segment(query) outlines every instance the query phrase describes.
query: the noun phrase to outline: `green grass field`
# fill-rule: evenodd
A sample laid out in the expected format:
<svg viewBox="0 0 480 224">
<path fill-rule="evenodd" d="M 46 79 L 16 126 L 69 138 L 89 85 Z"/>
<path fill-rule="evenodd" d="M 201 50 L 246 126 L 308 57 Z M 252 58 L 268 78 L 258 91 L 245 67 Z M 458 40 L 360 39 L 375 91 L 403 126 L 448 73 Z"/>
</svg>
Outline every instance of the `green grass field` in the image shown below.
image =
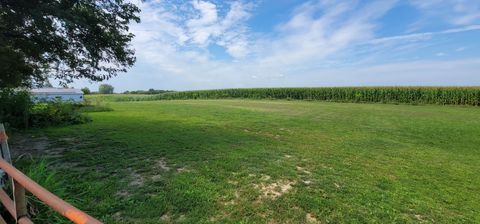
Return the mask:
<svg viewBox="0 0 480 224">
<path fill-rule="evenodd" d="M 108 223 L 209 223 L 419 223 L 480 223 L 480 109 L 476 107 L 430 105 L 426 106 L 289 101 L 237 100 L 173 100 L 140 102 L 110 102 L 113 111 L 89 113 L 94 121 L 83 125 L 33 130 L 23 134 L 38 140 L 43 138 L 43 155 L 50 169 L 65 186 L 65 196 L 80 208 Z M 13 151 L 20 142 L 20 135 L 12 135 L 10 144 Z M 30 160 L 24 156 L 18 166 L 26 168 Z"/>
</svg>

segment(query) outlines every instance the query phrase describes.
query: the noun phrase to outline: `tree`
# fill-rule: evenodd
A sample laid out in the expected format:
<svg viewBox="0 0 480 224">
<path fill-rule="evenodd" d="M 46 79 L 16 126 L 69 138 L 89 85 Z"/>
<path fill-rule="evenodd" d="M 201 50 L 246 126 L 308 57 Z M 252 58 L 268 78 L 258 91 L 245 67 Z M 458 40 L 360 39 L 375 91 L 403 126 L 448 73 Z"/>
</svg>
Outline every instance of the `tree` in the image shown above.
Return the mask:
<svg viewBox="0 0 480 224">
<path fill-rule="evenodd" d="M 48 79 L 47 77 L 44 81 L 43 79 L 43 82 L 37 82 L 35 86 L 39 88 L 53 88 L 53 86 Z"/>
<path fill-rule="evenodd" d="M 91 93 L 90 89 L 86 87 L 85 87 L 80 90 L 86 95 Z"/>
<path fill-rule="evenodd" d="M 0 0 L 0 88 L 5 87 L 31 86 L 37 83 L 41 83 L 48 77 L 54 78 L 63 83 L 70 83 L 74 79 L 83 78 L 95 81 L 101 81 L 112 77 L 132 66 L 135 62 L 134 51 L 130 47 L 130 43 L 134 35 L 129 32 L 129 23 L 141 21 L 138 16 L 139 8 L 125 0 L 44 0 L 40 1 L 24 0 Z"/>
<path fill-rule="evenodd" d="M 102 94 L 113 94 L 114 88 L 112 85 L 106 84 L 101 84 L 99 87 L 99 88 L 98 92 Z"/>
</svg>

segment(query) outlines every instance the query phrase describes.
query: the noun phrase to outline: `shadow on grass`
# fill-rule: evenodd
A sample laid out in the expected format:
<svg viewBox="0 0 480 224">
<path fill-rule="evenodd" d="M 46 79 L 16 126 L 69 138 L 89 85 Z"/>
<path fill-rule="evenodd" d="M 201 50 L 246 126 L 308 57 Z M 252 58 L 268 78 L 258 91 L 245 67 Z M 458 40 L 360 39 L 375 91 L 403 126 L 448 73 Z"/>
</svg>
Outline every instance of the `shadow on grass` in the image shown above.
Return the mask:
<svg viewBox="0 0 480 224">
<path fill-rule="evenodd" d="M 161 217 L 167 221 L 181 221 L 185 219 L 192 222 L 207 221 L 218 212 L 217 202 L 228 190 L 228 180 L 234 175 L 247 176 L 252 173 L 260 173 L 264 168 L 282 170 L 286 168 L 279 163 L 272 168 L 271 160 L 279 159 L 278 152 L 266 149 L 274 144 L 271 139 L 222 127 L 205 124 L 170 121 L 148 121 L 137 119 L 129 119 L 122 122 L 96 121 L 91 124 L 48 129 L 47 136 L 52 139 L 68 136 L 75 136 L 73 140 L 52 142 L 51 147 L 64 148 L 62 157 L 46 159 L 58 172 L 68 185 L 70 196 L 79 200 L 78 206 L 108 222 L 132 222 L 153 223 Z"/>
</svg>

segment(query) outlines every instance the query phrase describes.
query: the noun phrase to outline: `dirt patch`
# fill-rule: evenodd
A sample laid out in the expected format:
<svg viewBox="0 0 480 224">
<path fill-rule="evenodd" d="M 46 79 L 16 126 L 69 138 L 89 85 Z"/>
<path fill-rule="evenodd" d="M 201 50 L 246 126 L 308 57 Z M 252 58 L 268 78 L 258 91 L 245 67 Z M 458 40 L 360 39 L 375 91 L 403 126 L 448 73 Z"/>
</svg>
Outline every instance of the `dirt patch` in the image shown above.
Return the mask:
<svg viewBox="0 0 480 224">
<path fill-rule="evenodd" d="M 170 171 L 171 168 L 167 166 L 167 164 L 166 159 L 162 157 L 157 163 L 157 167 L 161 169 L 163 171 Z"/>
<path fill-rule="evenodd" d="M 307 185 L 310 185 L 312 182 L 309 180 L 303 180 L 302 182 Z"/>
<path fill-rule="evenodd" d="M 70 137 L 66 137 L 55 139 L 51 139 L 44 136 L 39 137 L 37 136 L 20 135 L 16 135 L 14 140 L 10 141 L 10 145 L 9 143 L 11 154 L 13 159 L 16 159 L 22 156 L 43 156 L 51 158 L 61 158 L 66 151 L 78 149 L 81 145 L 89 144 L 87 142 L 77 138 Z"/>
<path fill-rule="evenodd" d="M 66 148 L 62 147 L 57 147 L 53 148 L 45 149 L 43 154 L 48 157 L 53 158 L 57 158 L 62 157 L 64 153 L 66 150 Z"/>
<path fill-rule="evenodd" d="M 235 198 L 229 201 L 223 202 L 222 204 L 226 206 L 230 205 L 234 205 L 238 203 L 238 201 L 240 198 L 240 194 L 236 189 L 234 195 Z"/>
<path fill-rule="evenodd" d="M 122 215 L 123 215 L 122 212 L 117 212 L 112 215 L 112 216 L 115 220 L 120 221 L 124 219 Z"/>
<path fill-rule="evenodd" d="M 162 175 L 155 175 L 151 177 L 152 181 L 160 181 L 162 179 Z"/>
<path fill-rule="evenodd" d="M 168 213 L 163 214 L 160 218 L 160 220 L 166 222 L 171 220 L 171 215 Z"/>
<path fill-rule="evenodd" d="M 271 179 L 271 176 L 262 174 L 260 179 L 263 181 L 267 181 Z"/>
<path fill-rule="evenodd" d="M 232 185 L 238 185 L 238 181 L 229 180 L 226 182 Z"/>
<path fill-rule="evenodd" d="M 64 138 L 60 138 L 57 140 L 69 143 L 76 143 L 80 142 L 75 138 L 71 137 L 62 137 Z"/>
<path fill-rule="evenodd" d="M 190 172 L 191 170 L 186 167 L 180 167 L 175 170 L 179 173 L 187 172 Z"/>
<path fill-rule="evenodd" d="M 416 218 L 414 219 L 418 220 L 419 223 L 426 223 L 429 221 L 425 220 L 425 218 L 418 214 L 417 214 L 413 216 Z"/>
<path fill-rule="evenodd" d="M 88 167 L 83 166 L 80 162 L 68 161 L 60 161 L 62 162 L 54 163 L 53 162 L 52 166 L 59 169 L 69 170 L 78 171 L 82 172 L 88 170 Z"/>
<path fill-rule="evenodd" d="M 309 213 L 307 213 L 305 217 L 307 223 L 316 224 L 322 223 L 321 222 L 317 220 L 313 214 Z"/>
<path fill-rule="evenodd" d="M 130 180 L 129 185 L 131 186 L 142 187 L 144 184 L 144 178 L 138 173 L 130 169 L 129 170 L 131 174 L 130 176 Z"/>
<path fill-rule="evenodd" d="M 284 180 L 280 180 L 280 181 L 268 184 L 262 183 L 258 185 L 254 184 L 254 188 L 259 189 L 261 193 L 261 198 L 264 198 L 275 199 L 292 190 L 293 186 L 296 182 L 294 181 Z"/>
<path fill-rule="evenodd" d="M 131 195 L 128 191 L 124 190 L 116 192 L 116 195 L 120 197 L 127 198 Z"/>
<path fill-rule="evenodd" d="M 34 137 L 20 136 L 16 136 L 14 142 L 9 144 L 9 146 L 12 158 L 17 158 L 22 155 L 37 155 L 44 154 L 50 145 L 50 142 L 48 138 L 44 137 Z"/>
<path fill-rule="evenodd" d="M 184 214 L 180 214 L 175 220 L 175 218 L 174 216 L 169 213 L 171 212 L 167 212 L 160 217 L 160 221 L 165 222 L 171 223 L 169 222 L 177 223 L 181 223 L 185 222 L 185 218 L 186 219 Z"/>
<path fill-rule="evenodd" d="M 184 214 L 183 214 L 179 215 L 179 216 L 176 221 L 177 222 L 181 223 L 185 222 L 185 218 L 186 219 Z"/>
<path fill-rule="evenodd" d="M 301 172 L 305 174 L 311 174 L 311 172 L 302 167 L 298 166 L 297 165 L 296 169 Z"/>
</svg>

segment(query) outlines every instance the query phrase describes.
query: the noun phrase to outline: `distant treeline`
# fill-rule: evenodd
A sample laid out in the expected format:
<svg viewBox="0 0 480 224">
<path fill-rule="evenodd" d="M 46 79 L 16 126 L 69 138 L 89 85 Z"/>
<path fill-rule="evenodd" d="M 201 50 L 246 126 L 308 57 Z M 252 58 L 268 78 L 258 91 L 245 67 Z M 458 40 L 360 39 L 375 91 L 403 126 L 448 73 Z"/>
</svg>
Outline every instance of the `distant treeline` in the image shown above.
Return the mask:
<svg viewBox="0 0 480 224">
<path fill-rule="evenodd" d="M 249 99 L 278 99 L 301 100 L 312 100 L 337 102 L 386 103 L 417 104 L 467 105 L 480 106 L 480 87 L 330 87 L 324 87 L 320 88 L 262 88 L 205 90 L 173 92 L 162 93 L 150 96 L 125 96 L 117 95 L 108 99 L 115 101 L 134 101 L 157 100 L 196 99 L 230 99 L 234 98 Z"/>
<path fill-rule="evenodd" d="M 160 90 L 150 89 L 148 90 L 140 90 L 132 91 L 128 91 L 122 92 L 125 94 L 159 94 L 171 92 L 175 92 L 171 90 Z"/>
</svg>

